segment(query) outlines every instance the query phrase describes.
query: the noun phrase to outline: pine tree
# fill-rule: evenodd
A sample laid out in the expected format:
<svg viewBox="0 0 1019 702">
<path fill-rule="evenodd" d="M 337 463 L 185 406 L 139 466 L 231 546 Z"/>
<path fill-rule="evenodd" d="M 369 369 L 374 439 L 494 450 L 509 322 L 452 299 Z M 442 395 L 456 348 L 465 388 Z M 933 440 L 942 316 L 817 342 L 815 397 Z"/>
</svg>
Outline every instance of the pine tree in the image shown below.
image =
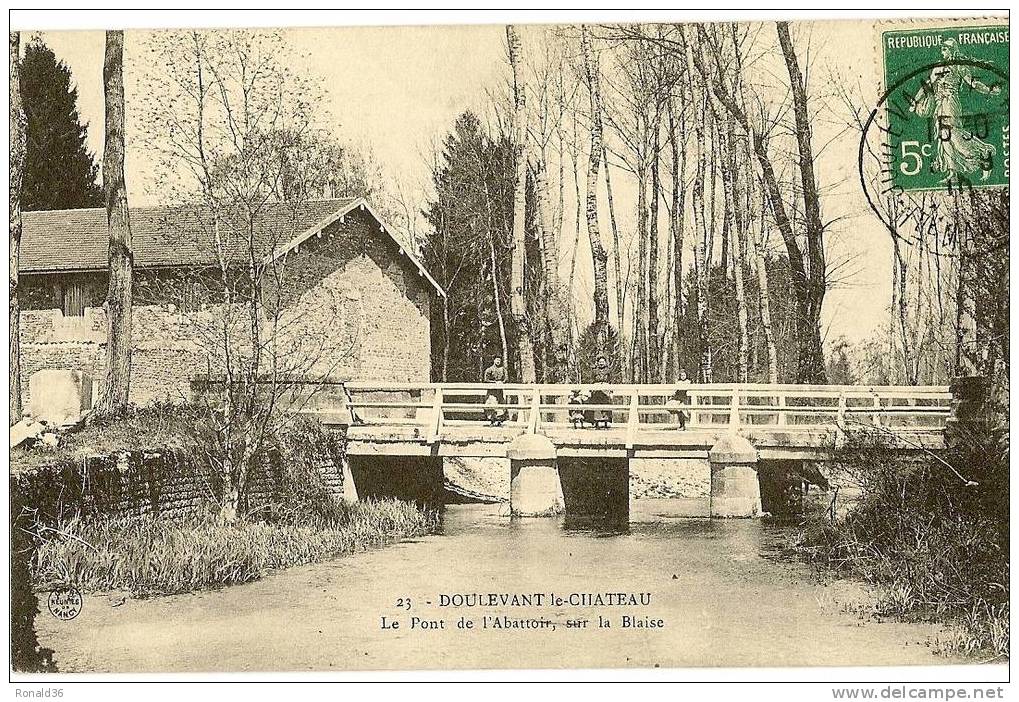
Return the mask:
<svg viewBox="0 0 1019 702">
<path fill-rule="evenodd" d="M 27 145 L 22 206 L 25 211 L 94 207 L 102 206 L 104 202 L 102 189 L 97 183 L 98 167 L 86 146 L 87 128 L 81 125 L 77 105 L 77 90 L 71 83 L 71 71 L 64 62 L 57 59 L 52 50 L 37 38 L 27 45 L 22 65 L 22 93 L 27 122 Z"/>
</svg>

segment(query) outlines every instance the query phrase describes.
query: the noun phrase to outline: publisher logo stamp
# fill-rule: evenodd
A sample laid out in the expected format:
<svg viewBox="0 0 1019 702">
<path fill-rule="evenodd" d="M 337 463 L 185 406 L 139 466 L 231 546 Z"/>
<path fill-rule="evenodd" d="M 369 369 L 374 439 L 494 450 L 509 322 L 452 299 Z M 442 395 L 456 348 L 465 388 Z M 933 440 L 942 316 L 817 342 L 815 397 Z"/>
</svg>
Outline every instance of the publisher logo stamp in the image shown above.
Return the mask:
<svg viewBox="0 0 1019 702">
<path fill-rule="evenodd" d="M 49 611 L 55 618 L 65 621 L 70 621 L 77 617 L 81 611 L 83 604 L 83 599 L 79 590 L 72 587 L 65 587 L 50 592 L 47 603 Z"/>
</svg>

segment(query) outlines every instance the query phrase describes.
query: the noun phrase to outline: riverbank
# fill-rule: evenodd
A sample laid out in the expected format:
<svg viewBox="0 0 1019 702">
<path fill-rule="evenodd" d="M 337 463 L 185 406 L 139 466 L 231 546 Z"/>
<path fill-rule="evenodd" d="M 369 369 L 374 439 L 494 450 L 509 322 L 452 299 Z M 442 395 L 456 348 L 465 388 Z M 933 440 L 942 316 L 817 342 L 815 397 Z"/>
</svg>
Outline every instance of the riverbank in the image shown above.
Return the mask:
<svg viewBox="0 0 1019 702">
<path fill-rule="evenodd" d="M 209 422 L 187 407 L 151 406 L 62 432 L 51 445 L 32 445 L 12 451 L 11 512 L 13 571 L 12 637 L 15 669 L 23 671 L 52 670 L 49 654 L 36 638 L 36 625 L 47 616 L 44 591 L 72 588 L 84 593 L 109 593 L 110 600 L 120 604 L 133 598 L 170 595 L 255 581 L 276 570 L 359 553 L 434 531 L 439 521 L 435 510 L 392 499 L 347 503 L 341 499 L 344 437 L 306 419 L 279 422 L 264 453 L 250 464 L 238 509 L 225 509 L 228 488 L 208 443 L 201 440 Z"/>
<path fill-rule="evenodd" d="M 52 537 L 42 542 L 33 561 L 33 583 L 42 590 L 71 585 L 85 592 L 126 591 L 136 596 L 167 595 L 257 580 L 271 571 L 360 552 L 431 532 L 437 525 L 436 513 L 409 503 L 394 500 L 368 501 L 340 507 L 327 523 L 307 524 L 242 519 L 226 524 L 211 514 L 181 517 L 153 515 L 135 517 L 75 519 L 49 532 Z"/>
<path fill-rule="evenodd" d="M 964 655 L 975 661 L 1008 661 L 1009 652 L 1009 542 L 1008 441 L 1007 428 L 964 436 L 956 448 L 941 455 L 927 454 L 910 458 L 886 449 L 881 441 L 858 439 L 838 453 L 835 473 L 859 494 L 850 510 L 835 510 L 837 517 L 815 515 L 807 524 L 798 547 L 808 560 L 835 577 L 856 577 L 877 588 L 876 615 L 908 621 L 931 621 L 951 628 L 939 647 L 944 653 Z"/>
<path fill-rule="evenodd" d="M 679 517 L 672 500 L 635 501 L 629 526 L 616 529 L 569 529 L 556 519 L 509 520 L 505 505 L 446 505 L 439 532 L 377 550 L 281 571 L 255 582 L 222 589 L 125 602 L 113 607 L 106 597 L 89 597 L 75 621 L 61 621 L 44 614 L 39 617 L 39 637 L 63 671 L 99 672 L 308 671 L 490 668 L 887 665 L 940 665 L 967 662 L 962 657 L 936 655 L 933 642 L 944 632 L 931 624 L 878 621 L 839 604 L 871 596 L 866 587 L 854 582 L 819 583 L 812 568 L 782 553 L 791 529 L 755 520 L 722 521 Z M 650 592 L 651 605 L 639 608 L 545 603 L 525 610 L 499 605 L 480 609 L 440 607 L 440 594 L 474 592 L 541 593 Z M 539 630 L 481 628 L 484 616 L 547 619 L 558 626 Z M 661 619 L 665 626 L 653 630 L 620 627 L 623 614 Z M 446 622 L 441 630 L 412 626 L 412 617 Z M 382 629 L 382 617 L 401 623 L 400 629 Z M 472 629 L 457 628 L 461 617 L 477 622 Z M 599 615 L 612 621 L 612 628 L 598 627 Z M 569 627 L 566 622 L 587 620 L 585 627 Z M 397 606 L 400 598 L 410 601 L 410 610 Z"/>
</svg>

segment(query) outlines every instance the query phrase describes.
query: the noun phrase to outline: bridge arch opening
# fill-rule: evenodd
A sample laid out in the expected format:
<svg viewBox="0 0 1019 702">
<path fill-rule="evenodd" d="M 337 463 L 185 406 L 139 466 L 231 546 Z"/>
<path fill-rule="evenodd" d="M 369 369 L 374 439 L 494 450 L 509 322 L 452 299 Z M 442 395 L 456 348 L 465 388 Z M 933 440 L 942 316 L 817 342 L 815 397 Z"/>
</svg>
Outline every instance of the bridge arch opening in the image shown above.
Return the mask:
<svg viewBox="0 0 1019 702">
<path fill-rule="evenodd" d="M 413 502 L 426 507 L 438 507 L 448 501 L 443 485 L 443 468 L 441 456 L 394 456 L 378 455 L 374 456 L 348 456 L 350 468 L 359 499 L 380 499 L 393 498 Z"/>
<path fill-rule="evenodd" d="M 587 524 L 594 526 L 603 526 L 607 524 L 626 525 L 629 521 L 629 474 L 628 459 L 607 457 L 589 458 L 560 456 L 557 460 L 565 507 L 565 524 L 568 528 L 573 527 L 581 528 Z"/>
</svg>

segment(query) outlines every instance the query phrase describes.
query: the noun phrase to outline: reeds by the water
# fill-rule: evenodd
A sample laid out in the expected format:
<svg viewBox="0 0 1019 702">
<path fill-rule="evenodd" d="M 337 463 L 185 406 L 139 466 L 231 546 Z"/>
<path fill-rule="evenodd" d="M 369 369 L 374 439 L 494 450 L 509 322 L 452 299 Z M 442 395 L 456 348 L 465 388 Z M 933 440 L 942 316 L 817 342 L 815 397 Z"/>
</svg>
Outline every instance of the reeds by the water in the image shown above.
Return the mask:
<svg viewBox="0 0 1019 702">
<path fill-rule="evenodd" d="M 827 518 L 810 523 L 801 546 L 813 561 L 835 571 L 853 574 L 879 586 L 878 614 L 931 620 L 955 625 L 949 639 L 937 643 L 943 652 L 972 655 L 984 661 L 1009 656 L 1008 435 L 993 430 L 986 435 L 967 436 L 958 447 L 939 456 L 906 456 L 875 441 L 846 446 L 837 457 L 842 479 L 857 486 L 861 495 L 851 510 L 833 520 Z"/>
<path fill-rule="evenodd" d="M 275 569 L 304 564 L 375 548 L 397 540 L 425 534 L 435 529 L 437 514 L 398 500 L 366 501 L 346 507 L 343 515 L 327 524 L 311 524 L 242 520 L 227 525 L 213 515 L 188 517 L 146 516 L 122 518 L 75 519 L 61 525 L 39 548 L 33 563 L 33 579 L 37 586 L 73 585 L 85 591 L 127 590 L 142 596 L 179 593 L 255 580 Z"/>
</svg>

